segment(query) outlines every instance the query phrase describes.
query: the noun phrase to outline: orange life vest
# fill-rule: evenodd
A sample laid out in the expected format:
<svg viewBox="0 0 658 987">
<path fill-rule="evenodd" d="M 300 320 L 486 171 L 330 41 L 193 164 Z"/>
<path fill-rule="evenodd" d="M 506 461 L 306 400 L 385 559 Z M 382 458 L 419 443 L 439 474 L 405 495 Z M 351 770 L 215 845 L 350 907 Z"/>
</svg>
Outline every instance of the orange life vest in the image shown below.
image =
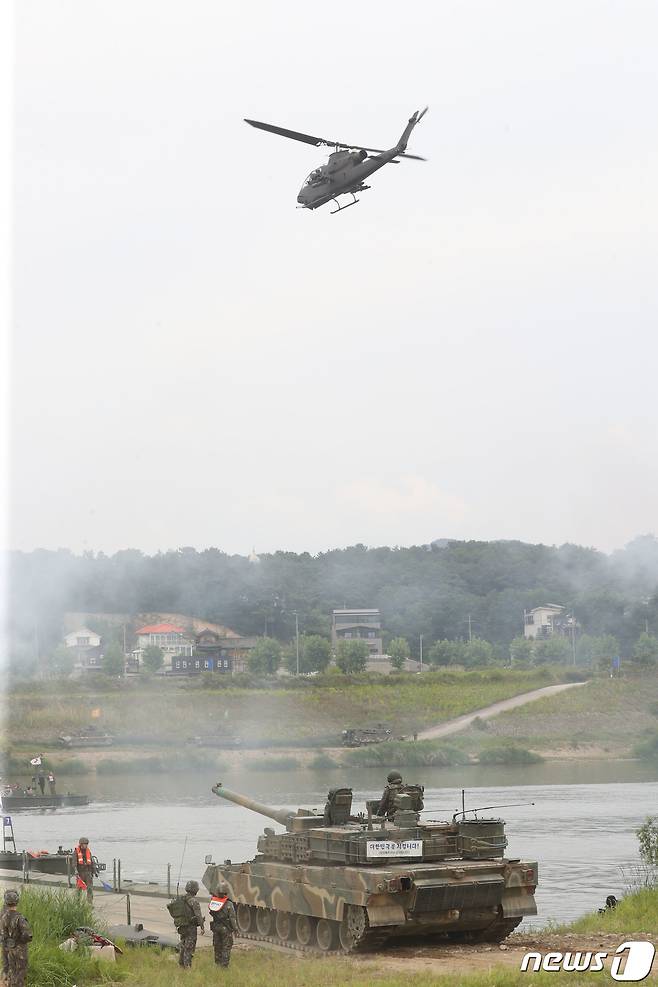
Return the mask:
<svg viewBox="0 0 658 987">
<path fill-rule="evenodd" d="M 76 857 L 78 867 L 82 866 L 91 867 L 92 865 L 92 856 L 88 845 L 84 851 L 78 844 L 74 850 Z"/>
</svg>

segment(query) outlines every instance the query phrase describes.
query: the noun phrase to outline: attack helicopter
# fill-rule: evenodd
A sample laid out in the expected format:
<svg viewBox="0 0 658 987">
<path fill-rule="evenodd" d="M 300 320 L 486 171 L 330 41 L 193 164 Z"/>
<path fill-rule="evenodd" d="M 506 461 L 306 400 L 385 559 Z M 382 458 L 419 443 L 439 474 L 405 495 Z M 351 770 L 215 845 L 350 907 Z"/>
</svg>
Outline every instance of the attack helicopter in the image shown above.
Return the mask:
<svg viewBox="0 0 658 987">
<path fill-rule="evenodd" d="M 428 110 L 427 106 L 422 111 L 416 111 L 409 120 L 397 144 L 388 150 L 375 149 L 313 136 L 266 123 L 244 118 L 250 126 L 291 139 L 317 146 L 325 145 L 336 149 L 328 155 L 328 163 L 313 170 L 307 178 L 297 197 L 298 207 L 312 210 L 333 201 L 337 208 L 330 212 L 334 214 L 357 203 L 356 193 L 371 188 L 364 180 L 388 163 L 398 164 L 401 158 L 423 161 L 427 160 L 417 155 L 406 153 L 407 143 L 414 128 Z M 344 194 L 352 195 L 352 201 L 343 205 L 339 204 L 337 197 Z"/>
</svg>

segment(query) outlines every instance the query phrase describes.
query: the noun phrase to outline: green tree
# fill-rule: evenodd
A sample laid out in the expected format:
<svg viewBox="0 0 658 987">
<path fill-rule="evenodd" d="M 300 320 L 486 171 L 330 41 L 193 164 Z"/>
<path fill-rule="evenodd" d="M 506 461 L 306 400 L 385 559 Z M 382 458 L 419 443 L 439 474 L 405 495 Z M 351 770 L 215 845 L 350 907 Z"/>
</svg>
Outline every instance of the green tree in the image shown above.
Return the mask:
<svg viewBox="0 0 658 987">
<path fill-rule="evenodd" d="M 112 642 L 105 650 L 102 660 L 102 669 L 107 675 L 114 676 L 123 676 L 125 668 L 125 659 L 121 648 L 118 643 Z"/>
<path fill-rule="evenodd" d="M 248 659 L 249 670 L 255 674 L 262 674 L 271 675 L 275 674 L 280 665 L 282 656 L 282 647 L 276 639 L 269 637 L 261 637 L 249 654 Z"/>
<path fill-rule="evenodd" d="M 462 663 L 467 667 L 483 666 L 492 663 L 494 650 L 491 642 L 475 637 L 470 641 L 464 644 Z"/>
<path fill-rule="evenodd" d="M 636 662 L 643 666 L 647 666 L 655 664 L 658 659 L 658 638 L 645 632 L 641 633 L 634 646 L 633 656 Z"/>
<path fill-rule="evenodd" d="M 409 657 L 410 651 L 408 641 L 403 637 L 396 637 L 391 640 L 387 649 L 390 657 L 393 668 L 399 671 L 404 668 L 406 659 Z"/>
<path fill-rule="evenodd" d="M 70 676 L 73 671 L 75 662 L 74 650 L 61 643 L 55 650 L 52 656 L 50 664 L 53 673 L 58 676 Z"/>
<path fill-rule="evenodd" d="M 149 645 L 144 649 L 142 658 L 145 668 L 149 671 L 155 673 L 163 666 L 163 652 L 161 648 L 155 645 Z"/>
<path fill-rule="evenodd" d="M 530 662 L 533 657 L 533 642 L 529 639 L 522 636 L 516 636 L 510 643 L 510 656 L 513 662 Z"/>
<path fill-rule="evenodd" d="M 309 672 L 315 671 L 322 672 L 328 667 L 331 657 L 331 648 L 330 643 L 326 638 L 319 635 L 310 635 L 303 638 L 304 671 Z"/>
<path fill-rule="evenodd" d="M 308 674 L 312 672 L 323 672 L 329 664 L 331 657 L 331 649 L 329 641 L 321 635 L 302 635 L 299 641 L 299 669 L 301 674 Z M 291 674 L 296 674 L 297 666 L 296 642 L 292 641 L 284 650 L 283 657 L 285 666 Z"/>
<path fill-rule="evenodd" d="M 343 639 L 338 642 L 336 665 L 346 674 L 351 674 L 365 671 L 369 650 L 368 646 L 365 640 L 357 639 Z"/>
<path fill-rule="evenodd" d="M 534 657 L 535 661 L 540 663 L 553 662 L 568 663 L 572 658 L 572 650 L 571 643 L 566 638 L 555 635 L 546 639 L 536 641 L 534 648 Z"/>
<path fill-rule="evenodd" d="M 429 650 L 427 654 L 428 661 L 433 664 L 445 666 L 462 663 L 464 654 L 464 642 L 457 640 L 442 639 L 435 642 Z"/>
<path fill-rule="evenodd" d="M 644 823 L 635 831 L 640 845 L 639 849 L 639 853 L 643 863 L 653 868 L 658 867 L 658 820 L 654 817 L 648 816 Z"/>
</svg>

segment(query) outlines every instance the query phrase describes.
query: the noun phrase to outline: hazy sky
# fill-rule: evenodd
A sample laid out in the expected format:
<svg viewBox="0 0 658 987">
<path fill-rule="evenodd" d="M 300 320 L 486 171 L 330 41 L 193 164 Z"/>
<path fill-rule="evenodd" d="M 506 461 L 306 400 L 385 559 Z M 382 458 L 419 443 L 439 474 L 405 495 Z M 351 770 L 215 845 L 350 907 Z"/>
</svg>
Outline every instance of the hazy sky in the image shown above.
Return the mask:
<svg viewBox="0 0 658 987">
<path fill-rule="evenodd" d="M 580 542 L 610 549 L 658 526 L 657 346 L 658 298 L 658 6 L 654 0 L 446 0 L 336 4 L 143 0 L 22 0 L 16 7 L 15 213 L 11 527 L 13 548 L 144 549 L 215 545 L 233 553 L 281 548 L 315 551 L 348 544 L 410 544 L 441 537 Z M 427 103 L 431 109 L 414 133 L 409 149 L 430 159 L 384 168 L 356 207 L 338 216 L 295 209 L 298 187 L 327 151 L 249 129 L 245 116 L 375 148 L 395 144 L 411 112 Z"/>
</svg>

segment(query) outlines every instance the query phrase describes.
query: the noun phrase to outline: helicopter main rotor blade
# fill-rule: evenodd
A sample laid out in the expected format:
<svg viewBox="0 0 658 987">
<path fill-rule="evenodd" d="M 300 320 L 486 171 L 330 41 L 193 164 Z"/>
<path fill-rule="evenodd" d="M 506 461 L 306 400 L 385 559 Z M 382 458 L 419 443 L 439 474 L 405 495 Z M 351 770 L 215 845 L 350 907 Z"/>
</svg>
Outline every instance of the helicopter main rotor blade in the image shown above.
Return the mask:
<svg viewBox="0 0 658 987">
<path fill-rule="evenodd" d="M 269 132 L 316 146 L 325 144 L 330 146 L 333 142 L 317 137 L 283 128 L 262 122 L 252 120 L 245 118 L 245 122 L 254 127 Z"/>
<path fill-rule="evenodd" d="M 367 152 L 376 154 L 385 153 L 380 149 L 367 148 L 354 144 L 350 144 L 326 139 L 294 131 L 266 123 L 244 118 L 245 122 L 256 128 L 282 136 L 291 139 L 317 146 L 323 145 L 340 148 L 347 149 L 363 150 Z"/>
</svg>

